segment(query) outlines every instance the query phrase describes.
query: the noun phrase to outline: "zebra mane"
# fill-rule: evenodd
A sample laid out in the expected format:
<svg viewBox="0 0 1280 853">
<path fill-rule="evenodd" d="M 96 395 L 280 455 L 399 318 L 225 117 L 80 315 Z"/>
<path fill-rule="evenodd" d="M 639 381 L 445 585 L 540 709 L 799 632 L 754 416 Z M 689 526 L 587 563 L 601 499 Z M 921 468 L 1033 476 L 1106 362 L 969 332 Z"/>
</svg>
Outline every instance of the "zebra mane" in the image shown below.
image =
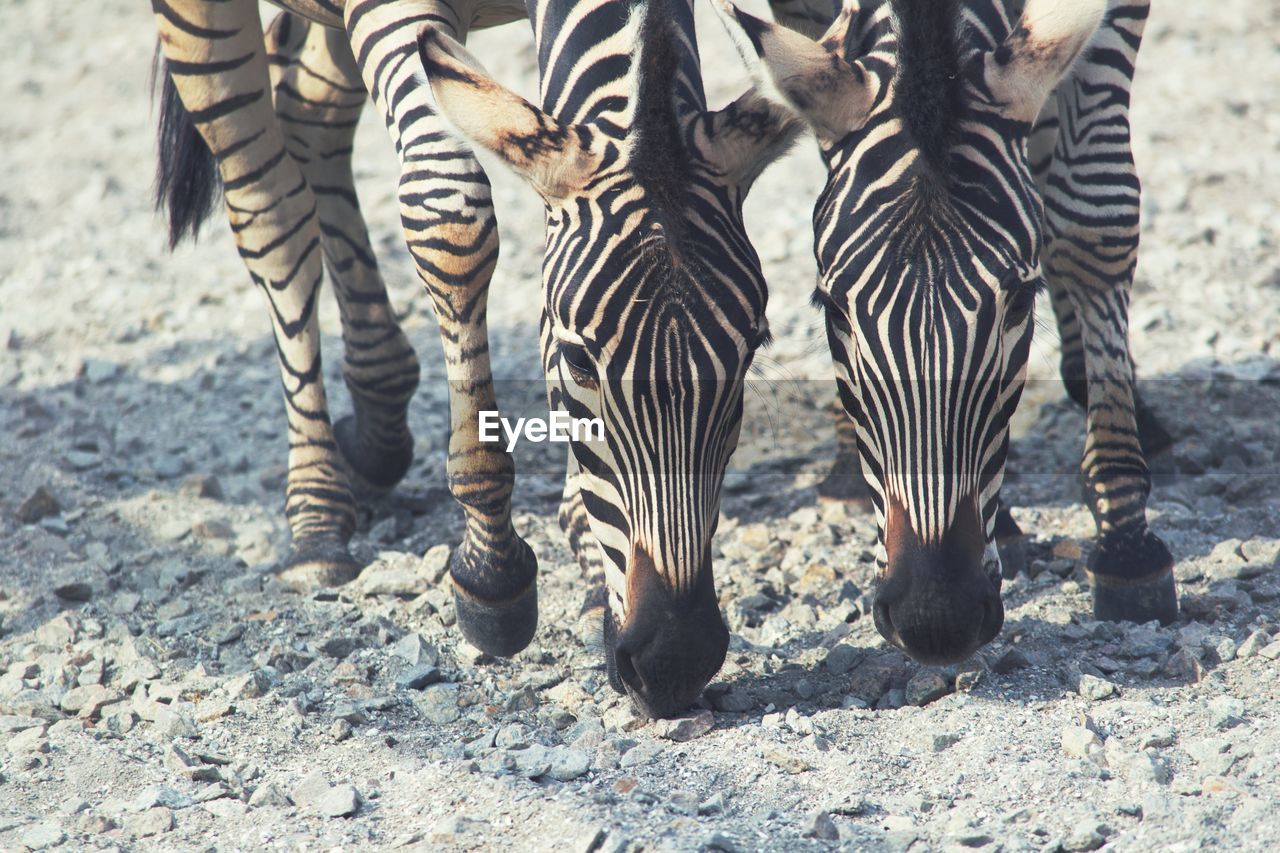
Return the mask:
<svg viewBox="0 0 1280 853">
<path fill-rule="evenodd" d="M 966 108 L 960 71 L 962 62 L 959 32 L 962 25 L 955 0 L 891 0 L 899 42 L 894 99 L 905 128 L 935 178 L 945 180 L 949 153 L 957 137 L 957 128 Z"/>
</svg>

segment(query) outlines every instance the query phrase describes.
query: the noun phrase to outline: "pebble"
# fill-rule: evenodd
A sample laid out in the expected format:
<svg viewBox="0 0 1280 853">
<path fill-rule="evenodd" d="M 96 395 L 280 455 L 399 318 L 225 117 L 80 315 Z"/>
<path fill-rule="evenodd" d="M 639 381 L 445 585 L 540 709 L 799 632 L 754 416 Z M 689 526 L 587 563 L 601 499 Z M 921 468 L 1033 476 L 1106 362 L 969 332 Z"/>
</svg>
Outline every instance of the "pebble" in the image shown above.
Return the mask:
<svg viewBox="0 0 1280 853">
<path fill-rule="evenodd" d="M 1261 657 L 1272 661 L 1280 659 L 1280 641 L 1275 641 L 1260 649 L 1258 653 Z"/>
<path fill-rule="evenodd" d="M 413 666 L 401 672 L 396 679 L 396 686 L 403 690 L 420 690 L 432 684 L 440 683 L 443 679 L 442 673 L 433 665 L 422 664 Z"/>
<path fill-rule="evenodd" d="M 1140 743 L 1140 747 L 1144 750 L 1148 748 L 1164 748 L 1172 745 L 1176 739 L 1176 732 L 1172 726 L 1163 726 L 1149 730 L 1143 737 Z"/>
<path fill-rule="evenodd" d="M 1239 646 L 1237 650 L 1237 658 L 1249 658 L 1256 655 L 1271 642 L 1271 634 L 1261 630 L 1256 630 L 1251 633 Z"/>
<path fill-rule="evenodd" d="M 1079 695 L 1090 701 L 1101 701 L 1118 695 L 1118 688 L 1113 682 L 1086 673 L 1079 677 L 1077 688 Z"/>
<path fill-rule="evenodd" d="M 256 808 L 268 806 L 286 808 L 291 805 L 291 801 L 281 788 L 275 782 L 265 782 L 257 787 L 249 799 L 248 803 L 251 808 Z"/>
<path fill-rule="evenodd" d="M 1087 821 L 1074 827 L 1067 835 L 1061 843 L 1061 849 L 1070 853 L 1079 853 L 1083 851 L 1092 851 L 1105 844 L 1105 827 L 1093 821 Z"/>
<path fill-rule="evenodd" d="M 313 804 L 316 811 L 323 815 L 331 818 L 352 816 L 358 812 L 362 803 L 362 799 L 356 788 L 350 784 L 344 783 L 331 787 L 317 798 Z"/>
<path fill-rule="evenodd" d="M 1245 715 L 1245 705 L 1241 700 L 1225 695 L 1215 697 L 1208 702 L 1211 723 L 1215 728 L 1222 730 L 1231 728 L 1242 723 Z"/>
<path fill-rule="evenodd" d="M 1184 648 L 1171 655 L 1162 668 L 1163 673 L 1174 678 L 1184 680 L 1189 683 L 1196 683 L 1202 680 L 1204 676 L 1204 669 L 1198 657 L 1189 648 Z"/>
<path fill-rule="evenodd" d="M 589 771 L 591 763 L 591 755 L 586 751 L 570 747 L 555 747 L 548 750 L 550 762 L 546 775 L 557 781 L 564 782 L 571 781 L 584 775 Z"/>
<path fill-rule="evenodd" d="M 161 806 L 156 806 L 140 813 L 129 815 L 124 818 L 124 829 L 135 837 L 148 837 L 157 835 L 170 831 L 174 826 L 171 809 Z"/>
<path fill-rule="evenodd" d="M 419 633 L 410 633 L 401 638 L 392 648 L 392 653 L 403 659 L 411 666 L 428 665 L 433 666 L 439 663 L 439 652 L 437 648 L 429 643 Z"/>
<path fill-rule="evenodd" d="M 415 705 L 427 720 L 437 725 L 443 725 L 456 721 L 462 714 L 457 705 L 459 687 L 455 684 L 438 683 L 427 687 L 413 698 Z"/>
<path fill-rule="evenodd" d="M 538 698 L 535 692 L 529 687 L 525 687 L 510 695 L 504 704 L 504 710 L 511 712 L 532 711 L 538 707 Z"/>
<path fill-rule="evenodd" d="M 190 706 L 185 703 L 181 703 L 182 707 L 176 707 L 179 703 L 168 705 L 156 703 L 154 724 L 156 732 L 165 737 L 172 738 L 194 738 L 198 736 L 198 729 L 190 712 Z"/>
<path fill-rule="evenodd" d="M 621 757 L 619 764 L 622 768 L 627 769 L 649 764 L 654 759 L 661 755 L 663 750 L 662 745 L 652 742 L 644 742 L 626 751 Z"/>
<path fill-rule="evenodd" d="M 233 698 L 248 699 L 260 698 L 269 691 L 271 683 L 267 675 L 260 670 L 253 670 L 234 679 L 227 685 L 227 691 Z"/>
<path fill-rule="evenodd" d="M 420 561 L 415 555 L 389 552 L 382 552 L 376 560 L 363 570 L 354 584 L 362 595 L 369 597 L 387 595 L 408 599 L 417 597 L 431 589 L 433 585 L 421 570 Z"/>
<path fill-rule="evenodd" d="M 825 667 L 832 675 L 839 676 L 844 674 L 854 667 L 862 657 L 862 653 L 853 646 L 846 643 L 840 643 L 833 647 L 827 654 L 824 660 Z"/>
<path fill-rule="evenodd" d="M 1024 653 L 1015 647 L 1003 653 L 996 661 L 992 668 L 997 674 L 1009 674 L 1030 666 L 1030 661 Z"/>
<path fill-rule="evenodd" d="M 702 736 L 714 728 L 714 717 L 711 711 L 701 710 L 681 718 L 658 720 L 653 723 L 653 731 L 656 736 L 677 742 L 686 742 Z"/>
<path fill-rule="evenodd" d="M 710 833 L 703 842 L 703 846 L 706 850 L 715 851 L 721 851 L 721 853 L 744 853 L 748 848 L 744 847 L 732 836 L 717 830 Z"/>
<path fill-rule="evenodd" d="M 47 753 L 49 749 L 49 743 L 46 734 L 46 726 L 42 724 L 37 726 L 25 729 L 7 739 L 7 748 L 9 752 L 14 754 L 33 753 Z"/>
<path fill-rule="evenodd" d="M 949 694 L 952 690 L 951 684 L 937 672 L 932 670 L 922 670 L 914 675 L 907 683 L 904 697 L 907 703 L 917 706 L 924 706 Z"/>
<path fill-rule="evenodd" d="M 789 774 L 795 775 L 813 769 L 811 764 L 799 756 L 774 748 L 765 748 L 763 756 L 765 760 Z"/>
<path fill-rule="evenodd" d="M 42 850 L 60 846 L 66 839 L 66 834 L 58 824 L 45 822 L 35 824 L 22 833 L 20 843 L 30 850 Z"/>
<path fill-rule="evenodd" d="M 39 486 L 20 504 L 15 514 L 15 519 L 24 524 L 34 524 L 48 517 L 54 516 L 62 511 L 62 507 L 50 491 L 45 486 Z"/>
<path fill-rule="evenodd" d="M 1063 728 L 1061 734 L 1061 743 L 1064 754 L 1069 757 L 1083 759 L 1088 758 L 1102 751 L 1102 741 L 1095 732 L 1084 726 L 1069 725 Z"/>
<path fill-rule="evenodd" d="M 828 841 L 838 841 L 840 837 L 839 830 L 828 812 L 820 810 L 811 814 L 805 822 L 803 836 Z"/>
</svg>

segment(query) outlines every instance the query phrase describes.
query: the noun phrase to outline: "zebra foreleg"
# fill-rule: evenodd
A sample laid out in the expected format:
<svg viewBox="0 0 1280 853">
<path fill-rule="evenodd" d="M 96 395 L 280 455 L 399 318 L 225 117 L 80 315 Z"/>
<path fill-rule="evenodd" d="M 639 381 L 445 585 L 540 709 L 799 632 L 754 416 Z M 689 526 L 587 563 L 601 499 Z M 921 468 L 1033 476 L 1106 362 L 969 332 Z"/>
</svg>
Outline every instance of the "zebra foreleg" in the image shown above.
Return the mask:
<svg viewBox="0 0 1280 853">
<path fill-rule="evenodd" d="M 498 255 L 498 234 L 488 178 L 471 152 L 457 142 L 436 113 L 417 53 L 417 37 L 424 19 L 456 36 L 466 33 L 453 8 L 439 3 L 386 3 L 379 0 L 347 3 L 345 19 L 353 54 L 360 58 L 361 74 L 395 141 L 401 164 L 399 195 L 401 217 L 408 247 L 418 273 L 432 299 L 439 327 L 448 381 L 450 424 L 447 470 L 449 490 L 465 511 L 466 527 L 462 543 L 453 553 L 450 566 L 459 630 L 472 645 L 491 654 L 508 657 L 526 647 L 537 626 L 536 557 L 514 530 L 510 513 L 515 464 L 502 443 L 480 441 L 480 412 L 497 410 L 490 365 L 486 310 L 489 287 Z"/>
<path fill-rule="evenodd" d="M 273 21 L 266 34 L 277 117 L 281 120 L 289 153 L 299 163 L 316 198 L 325 258 L 340 306 L 345 349 L 344 378 L 353 400 L 354 414 L 340 418 L 333 427 L 338 446 L 359 491 L 377 493 L 391 489 L 405 474 L 413 458 L 413 439 L 407 424 L 407 409 L 418 382 L 420 363 L 392 312 L 355 192 L 351 156 L 358 119 L 368 97 L 344 33 L 284 12 Z"/>
<path fill-rule="evenodd" d="M 863 476 L 853 422 L 838 398 L 832 403 L 831 412 L 835 427 L 837 446 L 835 459 L 829 472 L 816 488 L 820 500 L 847 502 L 867 511 L 872 507 L 871 491 Z"/>
<path fill-rule="evenodd" d="M 558 516 L 559 523 L 581 568 L 586 590 L 578 617 L 578 635 L 589 650 L 604 650 L 604 621 L 608 618 L 609 596 L 605 573 L 605 565 L 597 543 L 591 531 L 589 519 L 581 493 L 578 465 L 571 455 L 567 466 L 565 486 Z"/>
<path fill-rule="evenodd" d="M 1086 499 L 1098 528 L 1098 541 L 1088 565 L 1096 619 L 1170 622 L 1177 616 L 1177 603 L 1172 556 L 1162 541 L 1148 529 L 1145 511 L 1151 480 L 1140 437 L 1128 333 L 1128 304 L 1138 252 L 1139 184 L 1131 153 L 1128 116 L 1130 84 L 1147 9 L 1141 1 L 1112 8 L 1072 74 L 1058 86 L 1056 110 L 1061 127 L 1043 188 L 1047 239 L 1043 265 L 1052 287 L 1067 292 L 1078 329 L 1086 382 L 1087 433 L 1082 463 Z"/>
<path fill-rule="evenodd" d="M 265 47 L 256 3 L 248 0 L 223 3 L 182 2 L 158 5 L 156 17 L 168 73 L 178 96 L 163 105 L 170 121 L 193 124 L 217 162 L 232 230 L 241 257 L 269 307 L 283 384 L 289 443 L 286 511 L 292 535 L 291 549 L 282 578 L 296 587 L 341 585 L 360 571 L 346 547 L 355 525 L 354 502 L 330 424 L 323 381 L 316 304 L 323 275 L 316 201 L 298 164 L 290 157 L 272 107 Z M 170 183 L 170 194 L 184 192 L 183 175 Z M 175 152 L 162 150 L 162 160 Z"/>
</svg>

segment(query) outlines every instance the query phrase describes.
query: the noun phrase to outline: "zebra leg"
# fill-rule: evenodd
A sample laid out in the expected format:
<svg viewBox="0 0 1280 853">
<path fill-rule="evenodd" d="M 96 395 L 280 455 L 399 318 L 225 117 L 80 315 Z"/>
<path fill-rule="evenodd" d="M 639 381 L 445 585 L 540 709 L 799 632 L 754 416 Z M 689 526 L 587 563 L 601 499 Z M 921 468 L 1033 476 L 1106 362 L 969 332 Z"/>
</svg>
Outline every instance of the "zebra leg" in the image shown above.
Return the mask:
<svg viewBox="0 0 1280 853">
<path fill-rule="evenodd" d="M 182 106 L 217 162 L 232 230 L 240 255 L 269 306 L 283 383 L 289 442 L 286 512 L 292 535 L 291 551 L 281 578 L 298 588 L 345 583 L 360 571 L 346 547 L 355 525 L 355 505 L 330 424 L 322 373 L 316 303 L 323 275 L 316 201 L 298 164 L 288 154 L 280 126 L 273 112 L 263 36 L 256 3 L 249 1 L 156 3 L 156 17 L 167 68 Z"/>
<path fill-rule="evenodd" d="M 1047 240 L 1043 265 L 1053 287 L 1066 291 L 1078 329 L 1085 370 L 1087 433 L 1082 463 L 1086 496 L 1100 535 L 1088 567 L 1097 619 L 1170 622 L 1178 613 L 1171 554 L 1161 540 L 1148 529 L 1145 510 L 1151 479 L 1139 437 L 1128 335 L 1127 309 L 1138 250 L 1139 184 L 1131 156 L 1128 119 L 1129 87 L 1147 9 L 1145 3 L 1131 3 L 1111 10 L 1079 64 L 1057 90 L 1057 118 L 1062 127 L 1043 187 Z"/>
<path fill-rule="evenodd" d="M 819 500 L 849 502 L 862 509 L 870 509 L 872 505 L 870 488 L 863 477 L 853 422 L 838 398 L 831 405 L 837 440 L 836 456 L 830 471 L 817 487 Z"/>
<path fill-rule="evenodd" d="M 353 400 L 354 414 L 340 418 L 333 427 L 338 446 L 359 491 L 376 494 L 390 489 L 403 477 L 412 461 L 414 442 L 407 423 L 407 408 L 418 383 L 419 365 L 416 354 L 393 314 L 355 193 L 351 156 L 358 119 L 368 97 L 344 32 L 315 24 L 288 12 L 277 16 L 266 33 L 276 113 L 282 123 L 289 154 L 299 163 L 316 198 L 325 258 L 340 306 L 345 351 L 344 378 Z"/>
<path fill-rule="evenodd" d="M 453 140 L 445 122 L 436 114 L 417 54 L 417 32 L 426 20 L 461 40 L 467 27 L 450 5 L 433 2 L 386 3 L 381 0 L 351 0 L 345 10 L 346 27 L 364 79 L 396 145 L 401 164 L 399 195 L 402 225 L 416 269 L 433 301 L 448 375 L 450 426 L 447 472 L 450 491 L 465 511 L 466 527 L 462 543 L 452 554 L 450 569 L 459 628 L 468 642 L 487 653 L 507 657 L 525 648 L 537 627 L 536 558 L 528 545 L 515 533 L 510 513 L 515 464 L 502 443 L 480 441 L 479 413 L 498 410 L 490 366 L 486 311 L 488 290 L 498 255 L 498 234 L 488 178 L 470 151 Z"/>
</svg>

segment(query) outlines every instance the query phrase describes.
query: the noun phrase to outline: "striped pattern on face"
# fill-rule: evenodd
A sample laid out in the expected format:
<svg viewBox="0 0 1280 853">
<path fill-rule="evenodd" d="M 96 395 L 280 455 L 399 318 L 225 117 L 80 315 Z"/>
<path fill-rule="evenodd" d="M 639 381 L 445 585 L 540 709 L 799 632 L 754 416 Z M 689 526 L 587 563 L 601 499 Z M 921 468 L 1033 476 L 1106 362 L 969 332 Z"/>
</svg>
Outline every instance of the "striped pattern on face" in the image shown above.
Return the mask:
<svg viewBox="0 0 1280 853">
<path fill-rule="evenodd" d="M 590 121 L 608 140 L 602 166 L 581 191 L 548 203 L 544 285 L 543 351 L 553 407 L 562 404 L 576 417 L 598 417 L 605 423 L 605 442 L 573 443 L 572 450 L 582 471 L 583 502 L 602 552 L 617 617 L 627 614 L 626 570 L 639 550 L 648 555 L 670 590 L 678 596 L 689 595 L 708 562 L 724 471 L 736 443 L 742 408 L 742 384 L 752 353 L 764 340 L 765 283 L 741 218 L 742 188 L 725 182 L 700 154 L 691 117 L 705 110 L 688 3 L 540 3 L 533 22 L 538 29 L 544 108 L 563 119 Z"/>
<path fill-rule="evenodd" d="M 997 46 L 1010 29 L 1001 9 L 968 10 L 962 20 L 949 2 L 932 6 L 903 2 L 861 13 L 848 29 L 846 47 L 867 43 L 894 62 L 878 68 L 890 80 L 859 130 L 822 142 L 830 179 L 814 211 L 816 252 L 821 280 L 816 299 L 825 308 L 829 339 L 846 410 L 853 420 L 881 531 L 880 566 L 884 569 L 883 529 L 887 499 L 896 499 L 924 543 L 939 543 L 963 501 L 976 499 L 990 539 L 1007 447 L 1009 422 L 1021 391 L 1031 335 L 1031 306 L 1040 281 L 1041 207 L 1025 156 L 1029 125 L 1012 121 L 987 105 L 991 98 L 976 75 L 963 73 L 974 57 Z"/>
</svg>

